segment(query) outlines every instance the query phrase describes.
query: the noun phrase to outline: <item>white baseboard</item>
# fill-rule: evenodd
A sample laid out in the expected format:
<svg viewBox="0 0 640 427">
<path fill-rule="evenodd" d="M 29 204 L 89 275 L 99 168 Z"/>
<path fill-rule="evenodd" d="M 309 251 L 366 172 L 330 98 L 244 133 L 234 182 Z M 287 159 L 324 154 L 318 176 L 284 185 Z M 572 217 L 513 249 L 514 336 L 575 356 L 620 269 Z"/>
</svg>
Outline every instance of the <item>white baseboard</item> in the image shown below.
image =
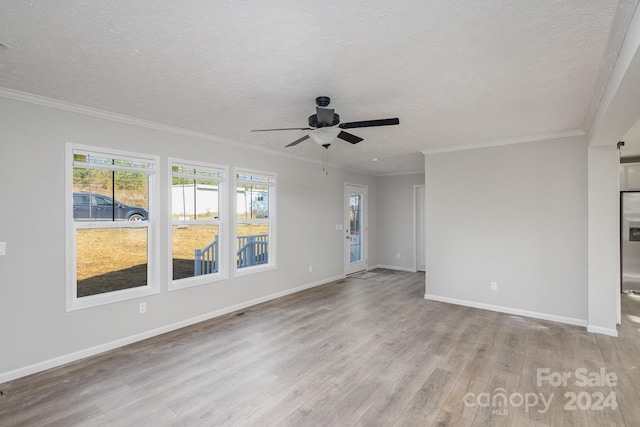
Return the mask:
<svg viewBox="0 0 640 427">
<path fill-rule="evenodd" d="M 596 333 L 610 336 L 614 337 L 618 337 L 618 333 L 616 329 L 606 328 L 590 325 L 587 326 L 587 331 L 592 333 Z"/>
<path fill-rule="evenodd" d="M 239 304 L 227 307 L 208 313 L 154 329 L 106 343 L 61 356 L 31 365 L 0 374 L 0 384 L 72 362 L 130 344 L 169 332 L 195 324 L 217 317 L 262 303 L 338 280 L 343 279 L 345 275 L 341 275 L 335 277 L 315 282 L 291 289 L 255 299 Z"/>
<path fill-rule="evenodd" d="M 567 324 L 585 327 L 587 326 L 587 321 L 585 320 L 566 317 L 531 311 L 516 309 L 508 307 L 486 304 L 472 301 L 462 300 L 429 294 L 424 294 L 425 299 L 481 309 L 527 317 Z"/>
<path fill-rule="evenodd" d="M 379 268 L 385 269 L 399 271 L 412 272 L 416 272 L 418 271 L 414 268 L 410 268 L 397 266 L 385 265 L 376 265 L 378 266 L 368 268 L 370 269 Z"/>
</svg>

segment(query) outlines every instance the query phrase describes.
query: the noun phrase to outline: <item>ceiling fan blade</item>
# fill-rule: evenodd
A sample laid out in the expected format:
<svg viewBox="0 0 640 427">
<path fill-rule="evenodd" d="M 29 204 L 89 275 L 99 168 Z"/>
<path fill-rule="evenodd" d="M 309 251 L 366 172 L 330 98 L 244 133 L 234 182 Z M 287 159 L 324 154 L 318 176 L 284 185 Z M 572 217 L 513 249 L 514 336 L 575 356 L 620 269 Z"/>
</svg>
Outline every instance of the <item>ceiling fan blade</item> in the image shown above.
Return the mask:
<svg viewBox="0 0 640 427">
<path fill-rule="evenodd" d="M 341 131 L 337 136 L 337 137 L 346 141 L 352 144 L 355 144 L 363 140 L 363 139 L 357 136 L 347 132 Z"/>
<path fill-rule="evenodd" d="M 256 132 L 275 131 L 296 130 L 310 130 L 313 128 L 306 127 L 304 128 L 284 128 L 264 129 L 256 129 L 250 131 L 252 132 Z"/>
<path fill-rule="evenodd" d="M 318 124 L 327 125 L 331 125 L 333 124 L 334 116 L 334 109 L 317 106 L 316 108 L 317 114 L 317 118 Z"/>
<path fill-rule="evenodd" d="M 302 137 L 287 145 L 284 147 L 289 147 L 294 146 L 302 142 L 307 139 L 309 139 L 309 135 L 306 135 Z"/>
<path fill-rule="evenodd" d="M 342 123 L 338 126 L 342 129 L 347 129 L 369 127 L 382 126 L 395 125 L 399 125 L 399 118 L 390 118 L 388 119 L 383 119 L 362 121 L 350 122 L 346 123 Z"/>
</svg>

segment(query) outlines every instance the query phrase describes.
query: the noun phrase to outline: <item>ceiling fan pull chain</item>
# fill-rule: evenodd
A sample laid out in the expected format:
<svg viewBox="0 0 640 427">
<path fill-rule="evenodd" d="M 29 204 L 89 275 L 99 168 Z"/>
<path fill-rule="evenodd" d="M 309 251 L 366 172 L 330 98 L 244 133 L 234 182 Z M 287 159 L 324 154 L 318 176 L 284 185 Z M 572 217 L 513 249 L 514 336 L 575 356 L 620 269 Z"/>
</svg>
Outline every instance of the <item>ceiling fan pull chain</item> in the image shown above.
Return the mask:
<svg viewBox="0 0 640 427">
<path fill-rule="evenodd" d="M 323 149 L 324 147 L 323 154 L 323 171 L 326 176 L 328 176 L 328 146 L 329 148 L 330 144 L 323 144 Z"/>
<path fill-rule="evenodd" d="M 323 149 L 323 171 L 325 175 L 327 175 L 326 164 L 327 166 L 327 148 Z"/>
<path fill-rule="evenodd" d="M 329 150 L 325 149 L 325 175 L 328 176 L 328 151 Z"/>
</svg>

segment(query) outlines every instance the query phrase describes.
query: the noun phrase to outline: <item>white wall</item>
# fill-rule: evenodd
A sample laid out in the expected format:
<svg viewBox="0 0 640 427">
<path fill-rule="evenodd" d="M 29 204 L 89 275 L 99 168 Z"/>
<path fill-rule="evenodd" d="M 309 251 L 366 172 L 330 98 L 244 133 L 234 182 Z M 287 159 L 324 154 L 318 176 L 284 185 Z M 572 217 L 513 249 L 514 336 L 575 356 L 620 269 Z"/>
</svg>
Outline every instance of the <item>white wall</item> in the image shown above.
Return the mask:
<svg viewBox="0 0 640 427">
<path fill-rule="evenodd" d="M 218 142 L 214 139 L 164 131 L 16 100 L 0 97 L 0 241 L 7 243 L 7 254 L 0 257 L 0 382 L 86 355 L 181 324 L 302 287 L 321 283 L 344 274 L 342 231 L 337 231 L 335 225 L 342 223 L 344 182 L 366 185 L 370 188 L 370 230 L 377 229 L 377 178 L 331 168 L 329 177 L 322 174 L 322 166 Z M 160 271 L 160 293 L 152 296 L 68 313 L 65 307 L 65 146 L 67 142 L 159 155 L 161 160 L 159 181 L 162 195 L 168 195 L 167 158 L 173 157 L 275 172 L 278 176 L 277 203 L 278 208 L 277 229 L 278 268 L 273 271 L 235 278 L 207 285 L 168 292 L 168 265 Z M 376 233 L 370 233 L 369 259 L 372 265 L 378 264 Z M 160 235 L 160 254 L 168 253 L 168 236 Z M 138 304 L 144 300 L 147 304 L 147 314 L 138 315 Z M 168 218 L 160 218 L 162 230 L 168 230 Z M 171 209 L 165 196 L 161 203 L 164 209 Z M 307 272 L 312 263 L 313 273 Z"/>
<path fill-rule="evenodd" d="M 446 301 L 545 318 L 586 326 L 587 310 L 587 153 L 585 137 L 568 138 L 473 150 L 427 155 L 425 161 L 427 242 L 426 297 Z M 498 291 L 490 291 L 491 281 L 498 282 Z"/>
<path fill-rule="evenodd" d="M 411 174 L 409 175 L 385 176 L 379 178 L 377 212 L 379 217 L 377 233 L 381 242 L 385 242 L 378 249 L 379 266 L 415 272 L 414 243 L 414 185 L 424 185 L 424 174 Z"/>
<path fill-rule="evenodd" d="M 588 181 L 589 194 L 588 201 L 588 278 L 589 282 L 588 295 L 588 331 L 595 332 L 616 336 L 617 332 L 616 327 L 618 298 L 620 291 L 620 256 L 619 177 L 619 154 L 615 145 L 588 148 L 588 166 L 589 170 Z"/>
</svg>

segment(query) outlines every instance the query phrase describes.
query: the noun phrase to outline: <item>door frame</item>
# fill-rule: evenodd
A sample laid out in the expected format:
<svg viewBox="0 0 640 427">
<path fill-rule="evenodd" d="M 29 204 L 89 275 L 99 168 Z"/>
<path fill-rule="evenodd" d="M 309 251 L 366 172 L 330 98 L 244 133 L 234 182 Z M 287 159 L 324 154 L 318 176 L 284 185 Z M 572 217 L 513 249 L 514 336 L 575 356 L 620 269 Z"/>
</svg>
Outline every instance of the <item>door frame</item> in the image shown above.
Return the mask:
<svg viewBox="0 0 640 427">
<path fill-rule="evenodd" d="M 345 275 L 353 274 L 362 271 L 368 270 L 368 186 L 366 185 L 348 183 L 344 182 L 343 204 L 343 219 L 345 236 L 343 234 L 343 251 L 344 269 Z M 349 216 L 350 208 L 349 198 L 350 200 L 351 189 L 355 189 L 363 193 L 362 217 L 362 223 L 361 227 L 362 231 L 361 239 L 363 268 L 353 271 L 349 271 L 350 264 L 350 253 L 346 241 L 349 236 L 350 224 Z"/>
<path fill-rule="evenodd" d="M 622 313 L 621 306 L 622 302 L 623 280 L 624 280 L 623 273 L 623 233 L 624 229 L 623 216 L 624 211 L 623 208 L 623 199 L 625 194 L 640 193 L 640 190 L 620 190 L 619 195 L 619 231 L 618 235 L 619 241 L 619 289 L 617 293 L 616 321 L 619 326 L 622 320 Z M 622 186 L 627 189 L 627 184 L 625 181 Z M 627 175 L 625 172 L 624 178 L 626 181 Z"/>
<path fill-rule="evenodd" d="M 425 184 L 413 185 L 413 225 L 414 227 L 413 231 L 414 271 L 426 271 L 426 237 L 424 246 L 422 250 L 424 257 L 423 262 L 424 270 L 420 270 L 421 264 L 418 259 L 418 247 L 420 236 L 418 236 L 419 225 L 417 221 L 423 220 L 422 229 L 425 233 L 426 236 L 426 193 Z M 425 203 L 422 207 L 423 218 L 419 218 L 418 213 L 418 192 L 423 191 L 423 200 Z"/>
</svg>

